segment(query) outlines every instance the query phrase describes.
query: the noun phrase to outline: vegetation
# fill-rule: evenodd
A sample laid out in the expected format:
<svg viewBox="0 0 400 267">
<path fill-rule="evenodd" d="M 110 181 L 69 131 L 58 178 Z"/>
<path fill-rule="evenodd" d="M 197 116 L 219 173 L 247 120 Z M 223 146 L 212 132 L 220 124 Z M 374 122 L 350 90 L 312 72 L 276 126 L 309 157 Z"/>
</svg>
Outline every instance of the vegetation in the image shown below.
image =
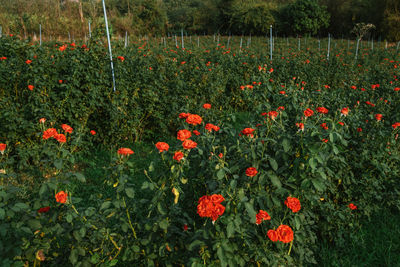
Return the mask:
<svg viewBox="0 0 400 267">
<path fill-rule="evenodd" d="M 6 266 L 21 266 L 25 264 L 92 266 L 171 265 L 210 266 L 281 265 L 288 266 L 319 265 L 324 247 L 344 248 L 349 241 L 364 244 L 350 234 L 365 231 L 369 220 L 380 214 L 385 206 L 395 219 L 400 206 L 400 146 L 399 142 L 400 114 L 399 50 L 390 42 L 387 48 L 378 41 L 373 49 L 368 41 L 349 42 L 331 39 L 331 58 L 327 58 L 327 40 L 275 38 L 272 62 L 264 37 L 249 37 L 245 45 L 237 36 L 220 38 L 218 43 L 212 36 L 198 38 L 184 37 L 185 50 L 172 37 L 164 39 L 148 37 L 134 40 L 125 48 L 123 43 L 113 42 L 116 90 L 112 88 L 110 63 L 102 32 L 99 26 L 88 43 L 46 42 L 42 44 L 9 36 L 0 39 L 0 261 Z M 361 50 L 355 60 L 356 44 Z M 393 240 L 393 255 L 398 249 Z M 389 224 L 396 236 L 398 229 Z M 397 258 L 386 258 L 389 264 Z M 335 258 L 339 265 L 347 263 Z"/>
<path fill-rule="evenodd" d="M 371 23 L 377 27 L 368 38 L 383 39 L 390 41 L 400 41 L 400 5 L 398 0 L 295 0 L 275 0 L 271 1 L 259 0 L 127 0 L 107 0 L 106 3 L 111 26 L 115 36 L 124 36 L 126 32 L 130 35 L 166 35 L 179 32 L 183 29 L 190 34 L 212 34 L 265 35 L 271 24 L 277 29 L 280 36 L 290 36 L 308 34 L 323 36 L 330 34 L 337 37 L 351 37 L 350 33 L 356 23 Z M 37 36 L 39 32 L 39 24 L 41 24 L 43 33 L 47 39 L 70 38 L 82 39 L 89 34 L 88 22 L 95 26 L 103 21 L 102 3 L 98 0 L 39 0 L 35 1 L 21 0 L 0 0 L 0 24 L 6 34 L 16 34 L 23 38 Z"/>
</svg>

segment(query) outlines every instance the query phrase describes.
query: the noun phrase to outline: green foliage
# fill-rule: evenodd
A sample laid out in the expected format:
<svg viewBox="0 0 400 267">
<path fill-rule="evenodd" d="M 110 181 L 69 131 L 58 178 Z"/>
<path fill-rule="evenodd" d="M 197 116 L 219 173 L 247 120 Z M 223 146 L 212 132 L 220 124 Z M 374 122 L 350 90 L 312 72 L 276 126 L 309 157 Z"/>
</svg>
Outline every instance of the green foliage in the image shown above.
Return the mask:
<svg viewBox="0 0 400 267">
<path fill-rule="evenodd" d="M 326 6 L 321 6 L 318 2 L 318 0 L 298 0 L 284 7 L 279 13 L 279 26 L 281 30 L 289 29 L 291 34 L 303 34 L 314 35 L 318 33 L 320 29 L 328 28 L 330 16 L 326 9 Z"/>
</svg>

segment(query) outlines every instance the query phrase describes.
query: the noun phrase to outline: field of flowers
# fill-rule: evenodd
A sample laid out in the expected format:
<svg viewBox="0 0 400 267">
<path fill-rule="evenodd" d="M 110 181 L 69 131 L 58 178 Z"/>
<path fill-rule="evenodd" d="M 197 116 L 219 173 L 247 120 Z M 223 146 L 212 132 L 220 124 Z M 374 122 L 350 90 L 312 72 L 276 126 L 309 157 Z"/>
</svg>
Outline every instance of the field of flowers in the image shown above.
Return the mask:
<svg viewBox="0 0 400 267">
<path fill-rule="evenodd" d="M 176 46 L 175 38 L 138 40 L 126 47 L 121 43 L 113 43 L 116 91 L 112 87 L 110 63 L 105 42 L 95 34 L 87 44 L 49 42 L 41 46 L 12 37 L 0 38 L 0 259 L 3 266 L 215 266 L 300 266 L 317 264 L 316 255 L 322 240 L 340 244 L 350 235 L 359 231 L 361 223 L 384 207 L 400 209 L 400 51 L 390 45 L 362 43 L 355 60 L 355 43 L 344 40 L 333 40 L 328 57 L 327 40 L 276 38 L 272 62 L 265 38 L 244 39 L 240 49 L 240 37 L 218 37 L 219 43 L 212 37 L 185 37 L 185 49 Z M 87 161 L 100 146 L 112 155 L 98 173 L 101 180 L 86 177 Z M 139 142 L 151 144 L 152 150 L 138 153 Z"/>
</svg>

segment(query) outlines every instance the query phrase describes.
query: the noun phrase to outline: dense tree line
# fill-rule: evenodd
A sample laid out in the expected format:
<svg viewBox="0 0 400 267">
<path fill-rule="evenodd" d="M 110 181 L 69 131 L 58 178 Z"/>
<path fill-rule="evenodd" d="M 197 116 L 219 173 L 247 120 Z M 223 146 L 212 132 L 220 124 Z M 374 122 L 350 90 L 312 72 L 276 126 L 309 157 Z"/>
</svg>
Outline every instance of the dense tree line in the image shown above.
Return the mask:
<svg viewBox="0 0 400 267">
<path fill-rule="evenodd" d="M 106 0 L 107 9 L 113 33 L 119 35 L 124 35 L 126 31 L 131 35 L 155 34 L 157 35 L 180 32 L 182 30 L 191 34 L 211 34 L 215 33 L 226 34 L 265 35 L 272 24 L 280 36 L 312 35 L 325 36 L 329 33 L 336 37 L 351 37 L 351 31 L 356 23 L 373 23 L 376 27 L 369 37 L 386 39 L 392 41 L 400 40 L 400 0 L 395 0 Z M 0 24 L 4 33 L 13 33 L 23 37 L 30 36 L 39 31 L 38 25 L 41 24 L 45 36 L 54 38 L 65 37 L 69 34 L 81 38 L 88 33 L 88 21 L 94 27 L 103 21 L 103 13 L 101 0 L 0 0 Z"/>
</svg>

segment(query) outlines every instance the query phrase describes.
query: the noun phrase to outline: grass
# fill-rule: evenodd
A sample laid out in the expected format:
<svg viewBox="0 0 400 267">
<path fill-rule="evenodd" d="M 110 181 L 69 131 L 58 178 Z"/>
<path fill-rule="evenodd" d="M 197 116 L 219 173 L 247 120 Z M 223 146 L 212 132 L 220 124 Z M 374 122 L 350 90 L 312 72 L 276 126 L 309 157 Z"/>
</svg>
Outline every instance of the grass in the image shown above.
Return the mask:
<svg viewBox="0 0 400 267">
<path fill-rule="evenodd" d="M 322 249 L 319 252 L 319 262 L 318 266 L 334 267 L 338 266 L 342 267 L 349 266 L 400 266 L 400 211 L 390 210 L 384 207 L 381 212 L 373 216 L 370 221 L 363 224 L 360 231 L 347 238 L 346 247 L 339 247 L 324 241 L 320 244 Z"/>
</svg>

